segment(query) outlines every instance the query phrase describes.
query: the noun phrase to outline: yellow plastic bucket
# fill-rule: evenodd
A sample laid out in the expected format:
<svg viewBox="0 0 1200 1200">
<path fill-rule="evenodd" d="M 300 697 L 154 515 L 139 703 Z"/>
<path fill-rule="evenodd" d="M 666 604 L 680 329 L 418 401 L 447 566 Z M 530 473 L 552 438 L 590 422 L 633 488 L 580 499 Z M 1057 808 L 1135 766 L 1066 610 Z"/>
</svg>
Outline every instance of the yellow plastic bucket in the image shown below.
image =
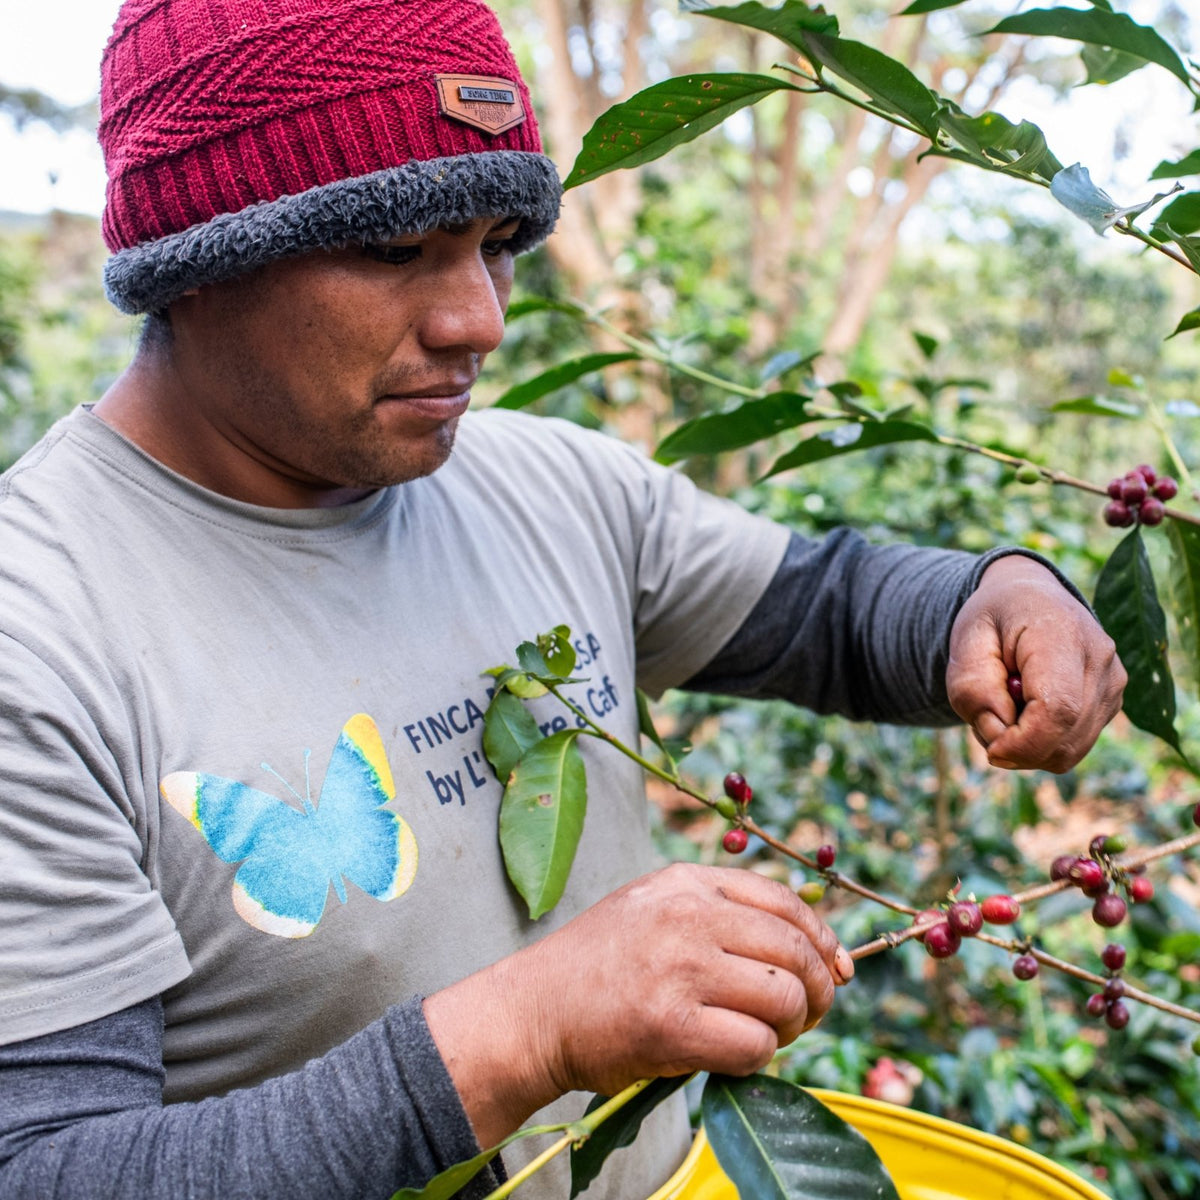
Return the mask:
<svg viewBox="0 0 1200 1200">
<path fill-rule="evenodd" d="M 1013 1142 L 950 1121 L 891 1104 L 846 1093 L 811 1088 L 811 1093 L 867 1137 L 890 1173 L 902 1200 L 1110 1200 L 1104 1193 L 1058 1164 Z M 701 1129 L 682 1167 L 648 1200 L 738 1200 L 736 1189 L 723 1173 Z"/>
</svg>

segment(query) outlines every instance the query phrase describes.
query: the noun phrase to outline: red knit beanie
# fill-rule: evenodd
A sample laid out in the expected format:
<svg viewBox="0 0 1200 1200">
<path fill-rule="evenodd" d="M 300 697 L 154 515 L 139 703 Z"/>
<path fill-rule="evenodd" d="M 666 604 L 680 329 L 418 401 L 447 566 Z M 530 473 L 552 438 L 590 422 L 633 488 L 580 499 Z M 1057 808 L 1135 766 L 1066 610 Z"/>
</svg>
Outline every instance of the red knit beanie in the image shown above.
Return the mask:
<svg viewBox="0 0 1200 1200">
<path fill-rule="evenodd" d="M 549 234 L 556 220 L 561 190 L 553 165 L 542 153 L 528 92 L 495 16 L 480 0 L 125 0 L 102 61 L 100 138 L 109 178 L 102 234 L 112 252 L 104 278 L 112 302 L 126 312 L 160 311 L 190 288 L 235 276 L 283 255 L 412 233 L 483 217 L 522 217 L 514 249 L 528 249 Z"/>
</svg>

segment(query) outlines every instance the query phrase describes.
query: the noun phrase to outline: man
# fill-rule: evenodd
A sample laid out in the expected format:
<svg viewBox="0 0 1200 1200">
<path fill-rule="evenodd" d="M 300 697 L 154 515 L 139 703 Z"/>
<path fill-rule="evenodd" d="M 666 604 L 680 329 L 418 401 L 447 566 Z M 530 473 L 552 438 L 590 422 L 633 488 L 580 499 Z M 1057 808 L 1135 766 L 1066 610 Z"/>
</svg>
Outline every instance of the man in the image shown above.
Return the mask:
<svg viewBox="0 0 1200 1200">
<path fill-rule="evenodd" d="M 541 1122 L 578 1114 L 588 1090 L 611 1092 L 639 1077 L 704 1069 L 748 1073 L 818 1020 L 854 968 L 827 928 L 786 889 L 746 871 L 674 867 L 652 872 L 640 775 L 624 758 L 588 747 L 591 806 L 567 894 L 534 926 L 505 880 L 495 838 L 500 789 L 480 752 L 488 668 L 533 632 L 569 622 L 610 729 L 636 739 L 635 683 L 785 696 L 825 710 L 907 721 L 968 719 L 996 763 L 1067 769 L 1118 707 L 1124 673 L 1087 609 L 1043 566 L 1027 558 L 874 548 L 845 531 L 816 546 L 708 496 L 615 442 L 562 424 L 502 413 L 463 414 L 483 359 L 500 341 L 514 255 L 548 235 L 558 210 L 559 184 L 539 145 L 528 95 L 493 16 L 476 0 L 126 0 L 104 58 L 101 134 L 111 180 L 105 217 L 110 295 L 124 311 L 153 313 L 132 365 L 98 404 L 67 417 L 5 477 L 1 494 L 0 847 L 0 1192 L 7 1196 L 387 1196 L 495 1143 L 538 1111 Z M 690 1135 L 680 1103 L 663 1108 L 588 1194 L 630 1200 L 656 1189 L 680 1161 Z M 1007 670 L 1021 669 L 1030 700 L 1019 720 L 1005 689 Z M 528 1195 L 566 1196 L 559 1167 L 529 1185 Z"/>
</svg>

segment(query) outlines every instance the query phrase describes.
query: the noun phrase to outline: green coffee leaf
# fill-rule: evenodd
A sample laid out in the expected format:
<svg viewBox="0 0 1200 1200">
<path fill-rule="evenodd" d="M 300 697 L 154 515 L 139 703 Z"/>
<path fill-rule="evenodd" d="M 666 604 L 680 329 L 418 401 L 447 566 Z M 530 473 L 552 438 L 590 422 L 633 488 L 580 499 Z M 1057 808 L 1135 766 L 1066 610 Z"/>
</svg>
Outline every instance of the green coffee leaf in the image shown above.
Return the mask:
<svg viewBox="0 0 1200 1200">
<path fill-rule="evenodd" d="M 433 1178 L 423 1188 L 403 1188 L 393 1194 L 389 1200 L 451 1200 L 495 1158 L 505 1147 L 518 1140 L 555 1131 L 562 1127 L 539 1125 L 517 1130 L 495 1146 L 482 1152 L 471 1159 L 453 1165 Z"/>
<path fill-rule="evenodd" d="M 693 455 L 715 454 L 749 445 L 794 427 L 807 420 L 806 409 L 811 397 L 791 392 L 774 392 L 760 399 L 749 400 L 731 411 L 701 416 L 685 423 L 668 435 L 655 450 L 655 459 L 661 463 L 670 463 Z"/>
<path fill-rule="evenodd" d="M 1185 314 L 1180 320 L 1175 330 L 1168 336 L 1167 340 L 1182 333 L 1192 331 L 1200 328 L 1200 308 L 1196 308 Z"/>
<path fill-rule="evenodd" d="M 631 352 L 590 354 L 560 363 L 535 377 L 513 386 L 495 401 L 495 407 L 510 410 L 520 409 L 541 398 L 583 377 L 615 364 L 639 359 L 639 355 Z"/>
<path fill-rule="evenodd" d="M 779 6 L 769 7 L 755 0 L 732 6 L 713 6 L 706 0 L 680 0 L 680 10 L 752 28 L 772 34 L 796 50 L 806 53 L 805 34 L 812 32 L 833 35 L 838 33 L 837 19 L 818 8 L 814 9 L 800 0 L 786 0 Z"/>
<path fill-rule="evenodd" d="M 777 460 L 763 478 L 768 478 L 784 471 L 844 454 L 890 444 L 917 440 L 937 443 L 937 434 L 929 427 L 910 422 L 894 421 L 865 421 L 844 424 L 805 440 Z"/>
<path fill-rule="evenodd" d="M 650 710 L 648 698 L 641 688 L 635 690 L 640 732 L 660 750 L 668 759 L 670 758 L 663 740 L 656 727 Z"/>
<path fill-rule="evenodd" d="M 494 677 L 496 691 L 503 689 L 522 699 L 535 699 L 548 693 L 545 685 L 525 672 L 506 664 L 488 669 L 483 673 Z"/>
<path fill-rule="evenodd" d="M 535 719 L 518 698 L 507 690 L 497 689 L 485 714 L 483 742 L 485 754 L 500 781 L 506 784 L 514 767 L 520 759 L 542 736 Z"/>
<path fill-rule="evenodd" d="M 550 672 L 565 681 L 575 666 L 577 655 L 570 641 L 570 628 L 565 625 L 559 625 L 544 634 L 539 634 L 536 640 L 536 646 Z"/>
<path fill-rule="evenodd" d="M 1194 89 L 1186 68 L 1174 49 L 1152 28 L 1138 24 L 1125 14 L 1093 9 L 1054 8 L 1033 10 L 1006 18 L 998 23 L 989 33 L 1009 33 L 1059 37 L 1119 50 L 1160 66 L 1174 74 L 1190 91 Z"/>
<path fill-rule="evenodd" d="M 1183 756 L 1175 726 L 1176 703 L 1174 684 L 1167 660 L 1166 619 L 1158 599 L 1154 578 L 1139 527 L 1135 527 L 1118 545 L 1100 572 L 1094 600 L 1095 613 L 1112 640 L 1129 677 L 1122 708 L 1135 726 L 1162 739 Z"/>
<path fill-rule="evenodd" d="M 572 316 L 583 320 L 587 315 L 586 310 L 578 304 L 568 301 L 553 300 L 540 297 L 527 297 L 510 303 L 506 311 L 506 324 L 526 315 L 541 312 L 553 312 Z"/>
<path fill-rule="evenodd" d="M 772 355 L 760 370 L 758 381 L 760 385 L 764 385 L 777 379 L 786 373 L 798 368 L 811 365 L 820 355 L 820 351 L 803 354 L 794 350 L 785 350 Z"/>
<path fill-rule="evenodd" d="M 513 767 L 502 799 L 500 813 L 500 841 L 507 874 L 529 908 L 532 921 L 554 908 L 564 891 L 582 831 L 586 809 L 586 770 L 576 742 L 580 731 L 571 729 L 558 732 L 534 744 Z"/>
<path fill-rule="evenodd" d="M 1014 124 L 999 113 L 991 111 L 972 117 L 951 101 L 944 100 L 938 112 L 939 126 L 946 135 L 966 152 L 967 160 L 986 167 L 999 165 L 1037 175 L 1049 182 L 1062 169 L 1062 165 L 1049 148 L 1043 133 L 1038 126 L 1028 121 Z"/>
<path fill-rule="evenodd" d="M 645 1118 L 661 1103 L 685 1084 L 691 1076 L 683 1075 L 678 1077 L 656 1079 L 606 1120 L 580 1146 L 573 1146 L 570 1154 L 571 1170 L 571 1200 L 584 1191 L 597 1176 L 609 1156 L 614 1152 L 633 1143 Z M 597 1096 L 588 1104 L 587 1113 L 593 1112 L 608 1100 L 603 1096 Z"/>
<path fill-rule="evenodd" d="M 1165 241 L 1169 236 L 1166 232 L 1168 228 L 1179 234 L 1190 234 L 1200 230 L 1200 191 L 1191 191 L 1179 196 L 1164 208 L 1150 229 L 1151 235 Z"/>
<path fill-rule="evenodd" d="M 919 15 L 961 5 L 966 0 L 915 0 L 897 15 Z"/>
<path fill-rule="evenodd" d="M 1166 178 L 1176 178 L 1182 175 L 1200 174 L 1200 149 L 1191 152 L 1183 158 L 1178 160 L 1162 160 L 1150 175 L 1151 181 Z"/>
<path fill-rule="evenodd" d="M 1148 65 L 1143 58 L 1107 46 L 1087 45 L 1082 50 L 1080 56 L 1086 72 L 1085 84 L 1110 84 Z"/>
<path fill-rule="evenodd" d="M 932 361 L 938 350 L 940 343 L 938 339 L 933 336 L 913 331 L 912 336 L 926 361 Z"/>
<path fill-rule="evenodd" d="M 753 74 L 730 74 L 708 73 L 677 77 L 655 84 L 603 113 L 584 136 L 582 147 L 563 186 L 567 190 L 612 171 L 646 164 L 720 124 L 731 114 L 778 90 L 798 90 L 792 85 L 777 78 Z"/>
<path fill-rule="evenodd" d="M 1177 519 L 1164 522 L 1172 552 L 1169 579 L 1172 611 L 1189 677 L 1194 684 L 1200 683 L 1200 528 Z"/>
<path fill-rule="evenodd" d="M 811 32 L 804 39 L 804 48 L 809 57 L 862 91 L 881 108 L 908 120 L 932 140 L 936 139 L 939 126 L 939 102 L 936 96 L 905 66 L 874 48 L 851 40 Z"/>
<path fill-rule="evenodd" d="M 702 1100 L 702 1122 L 720 1166 L 734 1183 L 741 1197 L 767 1200 L 899 1200 L 894 1184 L 869 1142 L 841 1118 L 801 1088 L 777 1078 L 757 1074 L 746 1078 L 713 1075 L 707 1080 Z"/>
<path fill-rule="evenodd" d="M 1178 245 L 1194 271 L 1200 274 L 1200 239 L 1178 232 L 1168 225 L 1163 223 L 1163 231 L 1167 238 L 1174 241 Z"/>
<path fill-rule="evenodd" d="M 1135 403 L 1115 400 L 1102 396 L 1086 396 L 1056 403 L 1051 406 L 1051 411 L 1077 414 L 1125 419 L 1136 419 L 1142 415 L 1142 407 Z"/>
</svg>

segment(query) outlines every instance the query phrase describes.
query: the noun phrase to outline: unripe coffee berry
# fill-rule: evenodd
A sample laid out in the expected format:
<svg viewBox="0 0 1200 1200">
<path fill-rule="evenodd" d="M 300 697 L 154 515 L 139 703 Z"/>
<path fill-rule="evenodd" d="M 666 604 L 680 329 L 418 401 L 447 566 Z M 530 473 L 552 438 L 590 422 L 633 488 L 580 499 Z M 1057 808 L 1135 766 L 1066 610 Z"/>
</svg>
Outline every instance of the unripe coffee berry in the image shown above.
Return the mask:
<svg viewBox="0 0 1200 1200">
<path fill-rule="evenodd" d="M 983 923 L 983 916 L 979 905 L 971 901 L 957 901 L 949 906 L 947 913 L 947 920 L 952 930 L 961 936 L 975 936 L 980 930 Z"/>
<path fill-rule="evenodd" d="M 826 890 L 823 885 L 814 881 L 810 881 L 801 885 L 797 892 L 799 898 L 809 905 L 814 905 L 823 899 Z"/>
<path fill-rule="evenodd" d="M 1090 996 L 1086 1004 L 1086 1010 L 1089 1015 L 1095 1017 L 1103 1016 L 1107 1012 L 1108 1002 L 1102 993 L 1098 993 Z"/>
<path fill-rule="evenodd" d="M 928 930 L 924 938 L 925 947 L 930 956 L 936 958 L 946 958 L 955 955 L 961 946 L 961 937 L 951 929 L 948 923 L 944 921 Z"/>
<path fill-rule="evenodd" d="M 748 844 L 748 835 L 745 830 L 739 828 L 727 831 L 723 837 L 722 844 L 725 851 L 731 854 L 740 854 L 745 850 Z"/>
<path fill-rule="evenodd" d="M 742 774 L 735 772 L 730 772 L 725 777 L 723 783 L 725 794 L 739 804 L 746 804 L 752 799 L 752 789 Z"/>
<path fill-rule="evenodd" d="M 1126 951 L 1123 945 L 1109 942 L 1104 948 L 1101 954 L 1101 958 L 1105 967 L 1113 971 L 1119 971 L 1124 967 L 1126 960 Z"/>
<path fill-rule="evenodd" d="M 1115 1030 L 1126 1028 L 1130 1018 L 1129 1008 L 1120 1000 L 1115 1000 L 1106 1007 L 1105 1020 L 1109 1027 Z"/>
<path fill-rule="evenodd" d="M 1077 860 L 1076 855 L 1060 855 L 1054 859 L 1050 867 L 1050 879 L 1056 881 L 1068 878 L 1070 870 Z"/>
<path fill-rule="evenodd" d="M 1010 924 L 1016 921 L 1020 914 L 1020 906 L 1010 895 L 1001 894 L 985 898 L 980 906 L 982 916 L 985 921 L 991 924 Z"/>
<path fill-rule="evenodd" d="M 1106 524 L 1112 527 L 1129 527 L 1135 522 L 1134 511 L 1121 499 L 1113 499 L 1103 509 L 1103 518 Z"/>
<path fill-rule="evenodd" d="M 1096 887 L 1105 882 L 1105 875 L 1102 867 L 1094 860 L 1081 858 L 1076 860 L 1068 872 L 1068 878 L 1078 886 L 1082 888 Z"/>
<path fill-rule="evenodd" d="M 815 858 L 818 866 L 822 869 L 827 869 L 833 866 L 837 856 L 836 847 L 826 844 L 819 847 L 816 853 Z"/>
<path fill-rule="evenodd" d="M 1114 927 L 1123 921 L 1127 912 L 1127 907 L 1124 900 L 1114 894 L 1108 894 L 1100 897 L 1096 900 L 1092 910 L 1093 920 L 1103 927 Z"/>
<path fill-rule="evenodd" d="M 1152 494 L 1163 502 L 1174 498 L 1178 492 L 1178 485 L 1175 479 L 1169 476 L 1163 476 L 1152 486 Z"/>
<path fill-rule="evenodd" d="M 1128 847 L 1128 840 L 1122 835 L 1118 834 L 1116 835 L 1110 835 L 1105 838 L 1103 844 L 1103 852 L 1108 855 L 1116 855 L 1124 852 Z"/>
<path fill-rule="evenodd" d="M 1143 525 L 1150 526 L 1158 526 L 1165 517 L 1165 508 L 1162 501 L 1150 496 L 1140 506 L 1138 513 L 1138 518 Z"/>
<path fill-rule="evenodd" d="M 731 821 L 735 819 L 738 815 L 738 806 L 732 799 L 726 796 L 722 796 L 715 801 L 715 808 L 720 815 Z"/>
<path fill-rule="evenodd" d="M 1037 467 L 1029 463 L 1025 463 L 1016 470 L 1016 478 L 1018 482 L 1025 484 L 1034 484 L 1040 481 L 1041 474 Z"/>
<path fill-rule="evenodd" d="M 1132 879 L 1129 885 L 1129 893 L 1133 903 L 1145 903 L 1152 899 L 1155 893 L 1154 885 L 1148 878 L 1139 876 Z"/>
<path fill-rule="evenodd" d="M 1147 496 L 1149 490 L 1145 479 L 1139 474 L 1129 474 L 1123 480 L 1121 499 L 1129 506 L 1133 507 L 1141 504 Z"/>
<path fill-rule="evenodd" d="M 1038 973 L 1039 965 L 1036 959 L 1031 955 L 1021 955 L 1012 963 L 1012 972 L 1017 979 L 1024 981 L 1032 980 Z"/>
<path fill-rule="evenodd" d="M 1200 1036 L 1196 1037 L 1191 1044 L 1191 1047 L 1193 1054 L 1200 1056 Z"/>
</svg>

